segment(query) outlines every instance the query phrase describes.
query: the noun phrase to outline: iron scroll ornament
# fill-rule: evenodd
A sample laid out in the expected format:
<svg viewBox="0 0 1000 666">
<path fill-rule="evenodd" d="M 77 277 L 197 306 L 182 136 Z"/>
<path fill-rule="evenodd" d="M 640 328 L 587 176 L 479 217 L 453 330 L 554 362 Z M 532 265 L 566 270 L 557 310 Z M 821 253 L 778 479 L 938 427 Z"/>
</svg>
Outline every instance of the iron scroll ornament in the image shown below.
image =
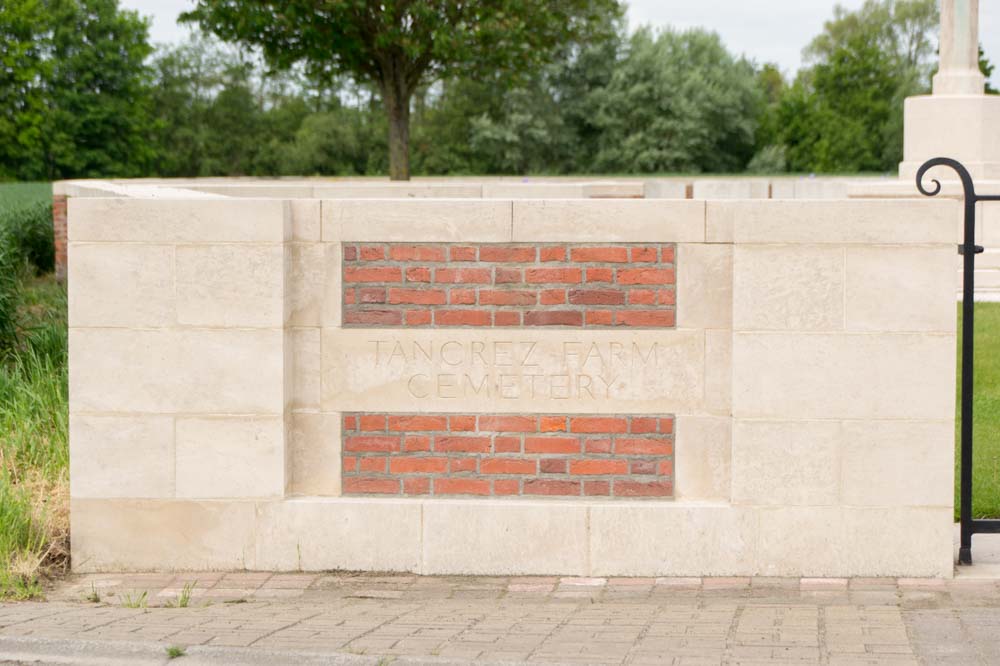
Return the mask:
<svg viewBox="0 0 1000 666">
<path fill-rule="evenodd" d="M 963 257 L 962 344 L 961 408 L 960 531 L 959 565 L 972 565 L 971 547 L 972 535 L 976 533 L 1000 533 L 1000 520 L 973 519 L 972 513 L 973 437 L 973 403 L 974 311 L 974 297 L 975 255 L 983 252 L 984 248 L 975 244 L 976 205 L 985 201 L 1000 201 L 1000 195 L 977 195 L 971 173 L 955 159 L 940 157 L 929 160 L 920 167 L 916 176 L 916 184 L 920 193 L 929 197 L 937 196 L 942 190 L 941 181 L 932 178 L 933 189 L 925 188 L 924 181 L 928 171 L 936 167 L 946 167 L 956 171 L 963 186 L 964 212 L 964 240 L 957 250 Z"/>
</svg>

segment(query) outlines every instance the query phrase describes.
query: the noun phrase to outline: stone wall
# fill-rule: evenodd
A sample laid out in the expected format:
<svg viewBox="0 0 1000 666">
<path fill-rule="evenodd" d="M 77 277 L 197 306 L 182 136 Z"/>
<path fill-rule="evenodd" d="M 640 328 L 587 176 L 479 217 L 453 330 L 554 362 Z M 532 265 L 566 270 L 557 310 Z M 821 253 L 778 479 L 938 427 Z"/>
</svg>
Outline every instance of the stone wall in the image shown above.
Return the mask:
<svg viewBox="0 0 1000 666">
<path fill-rule="evenodd" d="M 951 576 L 955 360 L 954 235 L 959 206 L 955 201 L 439 200 L 118 198 L 69 199 L 70 376 L 73 561 L 76 571 L 167 569 L 389 570 L 428 573 L 610 575 Z M 377 262 L 428 262 L 427 254 L 391 256 L 402 248 L 422 247 L 441 260 L 426 268 L 452 271 L 452 249 L 476 248 L 476 262 L 489 262 L 491 283 L 418 283 L 417 294 L 473 288 L 480 308 L 484 291 L 525 291 L 537 300 L 521 305 L 489 304 L 490 326 L 436 322 L 434 309 L 451 303 L 401 303 L 403 318 L 375 324 L 351 320 L 364 285 L 347 281 L 368 247 Z M 670 320 L 550 326 L 496 326 L 497 312 L 568 310 L 571 284 L 495 285 L 497 270 L 535 266 L 549 248 L 566 248 L 570 271 L 574 248 L 612 253 L 578 255 L 581 281 L 591 267 L 610 270 L 618 307 L 671 313 Z M 623 270 L 672 271 L 672 279 L 655 285 L 622 284 Z M 674 294 L 671 303 L 632 303 L 638 287 Z M 547 289 L 566 290 L 567 302 L 542 303 Z M 431 312 L 431 319 L 406 324 L 409 311 Z"/>
</svg>

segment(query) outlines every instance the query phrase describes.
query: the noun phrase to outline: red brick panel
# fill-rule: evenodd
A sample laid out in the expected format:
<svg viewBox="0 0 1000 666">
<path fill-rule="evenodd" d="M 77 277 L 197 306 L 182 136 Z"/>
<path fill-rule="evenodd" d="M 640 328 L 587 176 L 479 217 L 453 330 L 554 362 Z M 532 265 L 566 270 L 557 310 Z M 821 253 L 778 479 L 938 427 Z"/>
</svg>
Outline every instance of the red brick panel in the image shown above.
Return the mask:
<svg viewBox="0 0 1000 666">
<path fill-rule="evenodd" d="M 668 328 L 675 326 L 676 291 L 675 248 L 672 244 L 535 245 L 509 244 L 462 245 L 447 243 L 425 244 L 344 244 L 343 248 L 344 320 L 345 327 L 525 327 L 548 326 L 597 328 L 616 327 Z"/>
<path fill-rule="evenodd" d="M 52 206 L 54 240 L 55 250 L 55 269 L 57 279 L 61 281 L 66 279 L 67 265 L 67 197 L 63 195 L 54 195 Z"/>
<path fill-rule="evenodd" d="M 344 414 L 342 463 L 343 493 L 352 495 L 447 496 L 588 496 L 612 498 L 666 498 L 673 494 L 673 417 L 667 416 L 577 415 L 540 415 L 394 414 L 348 413 Z"/>
</svg>

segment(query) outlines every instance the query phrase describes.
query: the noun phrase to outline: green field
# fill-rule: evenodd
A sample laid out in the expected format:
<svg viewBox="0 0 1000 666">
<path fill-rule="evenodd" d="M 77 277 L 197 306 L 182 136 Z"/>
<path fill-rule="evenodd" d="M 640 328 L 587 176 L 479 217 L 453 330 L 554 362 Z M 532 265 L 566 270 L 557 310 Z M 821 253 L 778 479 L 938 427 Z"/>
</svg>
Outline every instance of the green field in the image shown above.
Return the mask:
<svg viewBox="0 0 1000 666">
<path fill-rule="evenodd" d="M 974 438 L 973 511 L 974 517 L 1000 517 L 1000 303 L 979 303 L 976 307 L 975 327 L 974 418 Z M 956 487 L 955 502 L 957 518 L 959 499 L 959 425 L 956 421 Z M 960 392 L 956 391 L 956 406 L 960 400 Z M 959 357 L 959 378 L 961 366 Z"/>
</svg>

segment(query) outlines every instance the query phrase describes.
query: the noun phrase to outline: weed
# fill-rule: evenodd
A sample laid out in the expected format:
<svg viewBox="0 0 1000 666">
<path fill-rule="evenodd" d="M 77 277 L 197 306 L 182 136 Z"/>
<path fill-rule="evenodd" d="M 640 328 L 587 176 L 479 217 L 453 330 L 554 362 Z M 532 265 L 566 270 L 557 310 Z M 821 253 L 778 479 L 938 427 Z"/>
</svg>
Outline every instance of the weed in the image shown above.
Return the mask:
<svg viewBox="0 0 1000 666">
<path fill-rule="evenodd" d="M 90 593 L 86 596 L 86 600 L 92 603 L 101 603 L 101 597 L 95 586 L 92 583 L 92 589 Z"/>
<path fill-rule="evenodd" d="M 136 596 L 134 592 L 126 592 L 122 594 L 122 606 L 126 608 L 147 608 L 148 592 L 144 590 Z"/>
<path fill-rule="evenodd" d="M 183 586 L 182 590 L 176 602 L 170 601 L 166 605 L 171 608 L 187 608 L 190 603 L 192 591 L 197 582 L 198 581 L 191 581 Z"/>
<path fill-rule="evenodd" d="M 168 659 L 173 659 L 185 656 L 186 652 L 185 648 L 177 646 L 170 646 L 165 649 Z"/>
</svg>

